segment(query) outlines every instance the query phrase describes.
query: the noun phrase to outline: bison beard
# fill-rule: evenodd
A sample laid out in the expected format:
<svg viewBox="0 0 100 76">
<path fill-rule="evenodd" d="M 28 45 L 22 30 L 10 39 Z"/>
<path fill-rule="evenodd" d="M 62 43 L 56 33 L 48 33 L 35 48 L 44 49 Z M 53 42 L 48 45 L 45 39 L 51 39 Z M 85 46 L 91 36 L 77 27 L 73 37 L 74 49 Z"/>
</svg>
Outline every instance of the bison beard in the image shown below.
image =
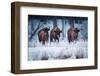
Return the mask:
<svg viewBox="0 0 100 76">
<path fill-rule="evenodd" d="M 49 35 L 48 33 L 49 29 L 48 28 L 44 28 L 42 29 L 38 32 L 39 43 L 40 42 L 42 42 L 43 46 L 45 43 L 46 41 L 47 43 Z"/>
</svg>

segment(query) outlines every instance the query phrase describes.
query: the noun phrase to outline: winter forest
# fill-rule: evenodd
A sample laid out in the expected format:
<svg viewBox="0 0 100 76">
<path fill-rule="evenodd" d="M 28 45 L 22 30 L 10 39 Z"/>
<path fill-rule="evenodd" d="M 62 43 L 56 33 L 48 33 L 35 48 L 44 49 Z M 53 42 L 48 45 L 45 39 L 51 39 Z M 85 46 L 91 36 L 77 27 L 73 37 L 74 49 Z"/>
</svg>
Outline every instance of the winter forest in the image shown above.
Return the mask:
<svg viewBox="0 0 100 76">
<path fill-rule="evenodd" d="M 59 16 L 49 16 L 33 15 L 28 15 L 28 59 L 29 61 L 36 60 L 48 60 L 65 59 L 77 59 L 88 58 L 88 18 L 86 17 L 81 17 Z"/>
</svg>

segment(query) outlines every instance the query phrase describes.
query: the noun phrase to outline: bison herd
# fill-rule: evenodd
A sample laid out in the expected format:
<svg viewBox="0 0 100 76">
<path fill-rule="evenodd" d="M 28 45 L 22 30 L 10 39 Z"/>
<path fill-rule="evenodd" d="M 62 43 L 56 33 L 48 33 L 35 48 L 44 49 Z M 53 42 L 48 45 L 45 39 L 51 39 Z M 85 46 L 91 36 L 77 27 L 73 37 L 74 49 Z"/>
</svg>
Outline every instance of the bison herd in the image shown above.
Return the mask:
<svg viewBox="0 0 100 76">
<path fill-rule="evenodd" d="M 57 41 L 59 42 L 60 34 L 61 32 L 62 34 L 62 30 L 61 30 L 56 26 L 54 27 L 53 28 L 51 31 L 50 30 L 50 29 L 51 28 L 48 28 L 46 27 L 40 30 L 39 29 L 38 36 L 39 42 L 40 42 L 44 45 L 46 41 L 47 43 L 49 39 L 50 38 L 50 41 L 50 42 Z M 71 26 L 68 30 L 67 32 L 68 36 L 68 41 L 71 42 L 72 42 L 78 39 L 78 34 L 80 30 L 79 29 L 74 27 L 75 26 Z M 50 31 L 50 35 L 50 36 L 49 38 L 49 31 Z"/>
</svg>

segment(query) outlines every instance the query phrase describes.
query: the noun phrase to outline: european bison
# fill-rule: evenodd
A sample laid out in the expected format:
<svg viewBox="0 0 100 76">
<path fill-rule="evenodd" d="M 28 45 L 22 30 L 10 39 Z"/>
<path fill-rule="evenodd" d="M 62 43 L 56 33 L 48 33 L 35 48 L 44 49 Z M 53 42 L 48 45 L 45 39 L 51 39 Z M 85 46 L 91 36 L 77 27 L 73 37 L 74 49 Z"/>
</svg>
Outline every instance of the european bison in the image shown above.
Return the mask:
<svg viewBox="0 0 100 76">
<path fill-rule="evenodd" d="M 38 36 L 39 42 L 42 42 L 42 44 L 45 44 L 46 41 L 47 43 L 49 36 L 48 32 L 50 29 L 46 27 L 42 29 L 38 32 Z"/>
<path fill-rule="evenodd" d="M 61 34 L 62 31 L 56 26 L 51 30 L 50 35 L 50 42 L 52 42 L 54 38 L 54 41 L 58 40 L 59 43 L 60 32 Z"/>
<path fill-rule="evenodd" d="M 69 30 L 68 31 L 68 40 L 69 42 L 73 42 L 73 41 L 77 40 L 79 31 L 81 31 L 79 29 L 74 27 L 75 26 L 71 26 Z"/>
</svg>

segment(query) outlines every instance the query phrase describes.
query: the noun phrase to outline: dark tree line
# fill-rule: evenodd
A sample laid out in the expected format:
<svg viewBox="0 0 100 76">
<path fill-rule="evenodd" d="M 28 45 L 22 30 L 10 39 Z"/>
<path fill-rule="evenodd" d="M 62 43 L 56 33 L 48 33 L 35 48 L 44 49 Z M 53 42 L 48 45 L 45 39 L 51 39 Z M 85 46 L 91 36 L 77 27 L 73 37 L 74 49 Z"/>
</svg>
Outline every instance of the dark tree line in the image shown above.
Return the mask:
<svg viewBox="0 0 100 76">
<path fill-rule="evenodd" d="M 33 37 L 42 26 L 43 28 L 43 25 L 47 23 L 47 19 L 41 18 L 33 19 L 35 18 L 29 18 L 29 20 L 30 24 L 27 25 L 31 27 L 31 32 L 29 38 L 30 41 Z M 37 25 L 36 22 L 35 21 L 37 21 Z"/>
<path fill-rule="evenodd" d="M 32 40 L 32 39 L 35 35 L 35 33 L 36 35 L 39 30 L 40 29 L 44 27 L 46 26 L 44 25 L 48 26 L 47 23 L 48 21 L 52 21 L 53 23 L 53 27 L 57 26 L 58 25 L 57 22 L 58 24 L 58 20 L 59 18 L 62 22 L 62 26 L 61 24 L 62 28 L 61 31 L 62 29 L 62 34 L 63 38 L 62 36 L 63 39 L 65 35 L 64 36 L 65 32 L 66 24 L 69 24 L 70 26 L 76 23 L 77 24 L 82 24 L 82 22 L 87 20 L 87 18 L 85 17 L 70 17 L 56 16 L 39 16 L 33 15 L 29 15 L 28 18 L 28 26 L 30 27 L 29 32 L 30 30 L 29 35 L 30 35 L 28 39 L 31 40 Z M 83 24 L 82 27 L 83 29 L 87 29 L 87 26 L 84 26 L 83 28 L 83 25 L 87 25 L 88 24 L 84 22 Z M 87 37 L 87 32 L 83 35 Z M 79 27 L 80 27 L 80 26 L 79 25 Z"/>
</svg>

